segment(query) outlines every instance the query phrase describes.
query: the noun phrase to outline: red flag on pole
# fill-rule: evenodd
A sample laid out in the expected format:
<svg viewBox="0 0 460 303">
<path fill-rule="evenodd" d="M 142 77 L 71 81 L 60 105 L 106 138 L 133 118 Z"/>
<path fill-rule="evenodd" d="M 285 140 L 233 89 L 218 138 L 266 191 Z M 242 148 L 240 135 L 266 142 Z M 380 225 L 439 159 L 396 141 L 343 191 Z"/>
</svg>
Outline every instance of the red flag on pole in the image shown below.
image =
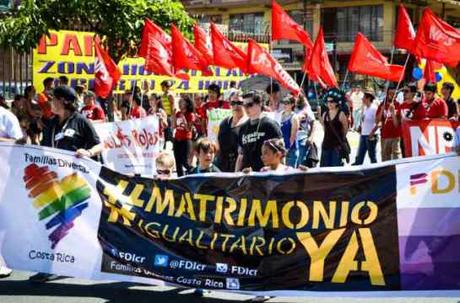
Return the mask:
<svg viewBox="0 0 460 303">
<path fill-rule="evenodd" d="M 172 51 L 173 65 L 176 70 L 185 69 L 197 70 L 201 71 L 204 76 L 211 76 L 213 72 L 209 70 L 208 63 L 201 53 L 195 48 L 191 42 L 184 38 L 180 32 L 174 24 L 171 28 L 172 40 Z"/>
<path fill-rule="evenodd" d="M 332 67 L 330 63 L 329 59 L 325 45 L 324 38 L 323 28 L 321 27 L 312 50 L 311 55 L 308 61 L 306 61 L 303 67 L 303 70 L 308 73 L 309 78 L 313 81 L 319 82 L 322 87 L 339 87 Z"/>
<path fill-rule="evenodd" d="M 313 44 L 308 33 L 298 24 L 284 11 L 280 5 L 279 5 L 273 0 L 272 3 L 272 41 L 285 39 L 297 41 L 303 44 L 307 49 L 313 49 Z"/>
<path fill-rule="evenodd" d="M 103 48 L 101 48 L 98 42 L 95 42 L 96 57 L 95 64 L 95 84 L 94 88 L 96 95 L 103 98 L 107 98 L 115 87 L 117 83 L 121 76 L 121 73 L 117 65 Z"/>
<path fill-rule="evenodd" d="M 398 11 L 398 17 L 395 35 L 394 44 L 396 48 L 408 50 L 412 50 L 416 36 L 416 34 L 412 22 L 406 9 L 402 3 L 400 3 Z"/>
<path fill-rule="evenodd" d="M 139 56 L 145 58 L 145 70 L 160 75 L 165 75 L 173 77 L 178 77 L 184 79 L 189 79 L 189 75 L 181 73 L 176 75 L 172 65 L 172 52 L 171 37 L 149 19 L 146 19 L 142 35 L 141 44 L 138 53 Z"/>
<path fill-rule="evenodd" d="M 424 74 L 423 76 L 424 78 L 427 82 L 436 83 L 436 76 L 435 72 L 436 64 L 434 61 L 430 60 L 426 60 L 426 64 L 424 70 Z"/>
<path fill-rule="evenodd" d="M 348 66 L 348 70 L 355 73 L 367 75 L 380 78 L 391 81 L 398 82 L 401 80 L 404 72 L 404 66 L 389 64 L 387 58 L 382 55 L 368 40 L 362 33 L 358 33 L 356 37 L 351 57 Z"/>
<path fill-rule="evenodd" d="M 272 78 L 276 80 L 284 87 L 297 96 L 300 92 L 300 88 L 295 81 L 283 68 L 276 59 L 275 59 L 263 48 L 253 40 L 249 38 L 248 47 L 248 63 L 248 72 L 261 74 Z"/>
<path fill-rule="evenodd" d="M 217 28 L 216 24 L 211 24 L 211 36 L 213 53 L 214 61 L 214 65 L 230 69 L 238 68 L 247 74 L 247 54 L 243 51 L 237 47 L 224 36 Z"/>
<path fill-rule="evenodd" d="M 201 52 L 201 53 L 207 61 L 209 66 L 213 64 L 213 57 L 212 46 L 208 44 L 207 33 L 200 27 L 196 24 L 194 26 L 194 45 L 197 50 Z"/>
<path fill-rule="evenodd" d="M 450 25 L 436 16 L 429 8 L 425 8 L 417 33 L 416 40 L 415 38 L 413 53 L 417 56 L 428 59 L 454 67 L 456 66 L 460 60 L 460 31 Z"/>
</svg>

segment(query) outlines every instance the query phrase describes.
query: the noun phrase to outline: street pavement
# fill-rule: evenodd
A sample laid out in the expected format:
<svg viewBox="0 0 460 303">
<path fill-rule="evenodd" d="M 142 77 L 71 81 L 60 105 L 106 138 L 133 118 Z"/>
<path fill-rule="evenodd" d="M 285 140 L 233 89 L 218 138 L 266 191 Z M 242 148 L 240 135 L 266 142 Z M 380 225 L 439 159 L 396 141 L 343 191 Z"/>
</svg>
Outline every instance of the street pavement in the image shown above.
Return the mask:
<svg viewBox="0 0 460 303">
<path fill-rule="evenodd" d="M 245 295 L 221 292 L 212 292 L 202 297 L 195 296 L 192 290 L 169 287 L 146 286 L 137 284 L 119 282 L 97 281 L 91 281 L 67 278 L 42 284 L 32 284 L 27 280 L 31 273 L 15 271 L 9 278 L 0 279 L 0 303 L 7 303 L 103 303 L 157 303 L 164 302 L 183 303 L 206 302 L 210 303 L 219 302 L 244 302 L 253 297 Z M 268 303 L 311 303 L 315 302 L 330 303 L 394 303 L 398 302 L 411 303 L 460 303 L 460 296 L 444 298 L 440 297 L 388 298 L 353 298 L 333 297 L 329 298 L 311 297 L 306 298 L 294 297 L 278 297 L 270 299 Z"/>
</svg>

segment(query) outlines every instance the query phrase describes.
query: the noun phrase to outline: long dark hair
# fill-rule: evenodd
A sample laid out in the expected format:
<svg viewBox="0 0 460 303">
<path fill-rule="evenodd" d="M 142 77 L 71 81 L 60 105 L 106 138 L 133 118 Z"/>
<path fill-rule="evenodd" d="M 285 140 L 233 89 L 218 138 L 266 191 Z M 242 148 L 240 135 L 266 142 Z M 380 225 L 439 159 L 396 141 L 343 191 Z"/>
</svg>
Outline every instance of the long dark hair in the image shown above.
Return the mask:
<svg viewBox="0 0 460 303">
<path fill-rule="evenodd" d="M 154 93 L 150 96 L 151 99 L 154 98 L 156 103 L 156 107 L 157 111 L 160 109 L 164 110 L 164 108 L 163 103 L 161 98 L 159 97 Z"/>
<path fill-rule="evenodd" d="M 186 111 L 190 113 L 193 113 L 195 110 L 193 102 L 189 95 L 184 95 L 180 98 L 186 103 Z"/>
</svg>

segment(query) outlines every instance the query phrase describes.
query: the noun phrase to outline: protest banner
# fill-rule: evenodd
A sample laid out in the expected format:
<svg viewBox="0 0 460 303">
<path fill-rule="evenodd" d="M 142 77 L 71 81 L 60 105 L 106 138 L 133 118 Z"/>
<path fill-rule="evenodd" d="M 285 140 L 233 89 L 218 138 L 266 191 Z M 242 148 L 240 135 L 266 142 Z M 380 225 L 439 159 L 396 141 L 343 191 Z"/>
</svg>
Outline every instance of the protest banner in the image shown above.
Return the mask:
<svg viewBox="0 0 460 303">
<path fill-rule="evenodd" d="M 208 120 L 207 125 L 207 138 L 214 142 L 217 142 L 220 123 L 227 117 L 228 117 L 232 115 L 232 111 L 233 110 L 216 108 L 217 109 L 208 110 L 207 113 Z"/>
<path fill-rule="evenodd" d="M 458 144 L 455 139 L 456 135 L 455 136 L 456 131 L 460 126 L 460 122 L 438 119 L 433 120 L 409 121 L 404 121 L 402 125 L 402 136 L 404 143 L 404 151 L 406 157 L 421 156 L 427 155 L 444 154 L 452 151 L 454 146 Z"/>
<path fill-rule="evenodd" d="M 195 176 L 168 180 L 157 180 L 120 174 L 89 159 L 78 159 L 70 152 L 34 146 L 23 146 L 1 143 L 0 148 L 0 172 L 4 178 L 0 179 L 0 251 L 8 266 L 14 269 L 57 274 L 82 278 L 127 281 L 274 295 L 308 295 L 310 290 L 335 295 L 339 292 L 357 296 L 371 292 L 385 295 L 393 291 L 436 290 L 459 290 L 460 243 L 459 210 L 459 156 L 445 155 L 342 170 L 334 168 L 308 172 L 273 174 L 219 174 Z"/>
<path fill-rule="evenodd" d="M 155 158 L 162 148 L 162 144 L 159 132 L 159 121 L 157 116 L 149 116 L 141 119 L 134 119 L 118 122 L 97 123 L 95 126 L 96 131 L 104 147 L 102 154 L 104 164 L 110 168 L 121 173 L 130 174 L 138 174 L 146 176 L 152 176 L 156 174 L 155 162 Z"/>
<path fill-rule="evenodd" d="M 50 36 L 41 38 L 37 47 L 33 51 L 33 84 L 39 92 L 43 90 L 43 80 L 48 77 L 57 78 L 61 76 L 67 76 L 70 80 L 72 86 L 82 82 L 86 82 L 91 90 L 94 86 L 95 52 L 93 39 L 95 34 L 91 32 L 67 31 L 50 31 Z M 116 94 L 132 89 L 132 85 L 137 83 L 138 87 L 147 87 L 150 92 L 162 93 L 160 83 L 165 80 L 175 80 L 165 76 L 158 76 L 144 70 L 144 58 L 126 58 L 120 61 L 118 65 L 123 75 L 114 90 Z M 231 81 L 238 83 L 249 77 L 237 69 L 229 70 L 218 67 L 211 67 L 214 76 L 208 77 L 202 76 L 200 72 L 188 71 L 191 80 L 184 80 L 176 79 L 173 88 L 176 93 L 205 93 L 210 83 L 217 83 L 223 89 L 228 89 Z M 247 43 L 235 43 L 240 47 L 247 49 Z M 264 48 L 268 49 L 268 44 L 263 44 Z"/>
</svg>

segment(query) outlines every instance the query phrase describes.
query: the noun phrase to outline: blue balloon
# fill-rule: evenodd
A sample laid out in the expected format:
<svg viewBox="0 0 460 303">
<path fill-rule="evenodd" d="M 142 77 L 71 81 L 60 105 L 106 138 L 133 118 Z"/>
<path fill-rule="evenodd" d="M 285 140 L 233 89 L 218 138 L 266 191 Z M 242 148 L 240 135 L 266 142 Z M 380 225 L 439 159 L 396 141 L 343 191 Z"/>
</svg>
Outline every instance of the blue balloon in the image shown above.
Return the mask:
<svg viewBox="0 0 460 303">
<path fill-rule="evenodd" d="M 442 79 L 443 78 L 441 73 L 440 72 L 436 72 L 435 75 L 436 82 L 440 82 Z"/>
<path fill-rule="evenodd" d="M 422 79 L 423 75 L 423 73 L 422 69 L 421 69 L 417 67 L 415 67 L 412 72 L 412 76 L 415 80 L 419 81 L 418 80 Z"/>
</svg>

